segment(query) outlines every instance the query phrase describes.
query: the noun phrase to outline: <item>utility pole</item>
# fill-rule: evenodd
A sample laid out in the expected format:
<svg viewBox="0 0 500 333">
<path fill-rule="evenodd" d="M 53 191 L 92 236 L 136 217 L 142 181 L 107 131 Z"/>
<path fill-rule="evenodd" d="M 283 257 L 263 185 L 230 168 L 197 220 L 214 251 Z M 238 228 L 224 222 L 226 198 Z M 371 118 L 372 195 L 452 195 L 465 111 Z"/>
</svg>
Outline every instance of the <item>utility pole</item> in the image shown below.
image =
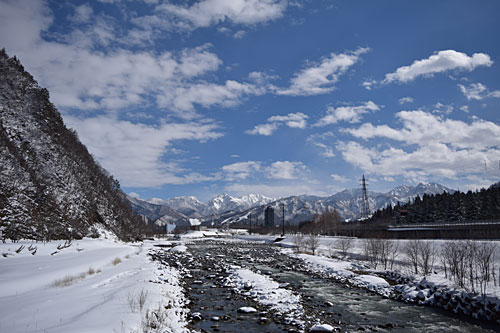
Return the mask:
<svg viewBox="0 0 500 333">
<path fill-rule="evenodd" d="M 362 202 L 361 217 L 364 218 L 368 218 L 370 209 L 369 208 L 369 204 L 367 195 L 366 180 L 364 175 L 363 173 L 362 180 Z"/>
<path fill-rule="evenodd" d="M 285 234 L 285 205 L 283 201 L 282 206 L 282 227 L 283 231 L 282 233 L 284 237 Z"/>
<path fill-rule="evenodd" d="M 249 216 L 250 224 L 249 233 L 251 236 L 252 229 L 251 231 L 252 223 L 252 215 L 250 212 Z"/>
</svg>

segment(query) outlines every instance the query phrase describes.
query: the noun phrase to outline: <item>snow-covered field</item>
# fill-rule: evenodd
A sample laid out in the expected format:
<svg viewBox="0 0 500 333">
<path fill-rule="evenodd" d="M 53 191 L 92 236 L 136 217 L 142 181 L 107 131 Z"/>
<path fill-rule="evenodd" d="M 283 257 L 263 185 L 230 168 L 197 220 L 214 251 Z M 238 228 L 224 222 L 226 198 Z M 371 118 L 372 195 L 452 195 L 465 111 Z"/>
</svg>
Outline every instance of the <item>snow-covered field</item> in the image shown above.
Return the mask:
<svg viewBox="0 0 500 333">
<path fill-rule="evenodd" d="M 185 332 L 189 314 L 182 284 L 182 272 L 161 262 L 162 260 L 152 261 L 149 254 L 164 251 L 182 252 L 189 251 L 183 243 L 190 242 L 195 238 L 222 237 L 229 243 L 244 240 L 271 242 L 276 236 L 241 235 L 227 239 L 230 235 L 213 231 L 200 232 L 192 232 L 175 241 L 177 246 L 170 249 L 155 247 L 155 244 L 166 244 L 174 242 L 166 240 L 147 241 L 139 243 L 122 243 L 110 235 L 99 239 L 84 239 L 67 243 L 56 241 L 43 244 L 27 241 L 0 243 L 0 332 L 144 332 L 143 326 L 155 318 L 151 313 L 156 312 L 162 318 L 156 325 L 162 326 L 164 332 Z M 433 273 L 425 277 L 417 275 L 397 286 L 391 286 L 388 282 L 392 275 L 380 269 L 372 269 L 362 260 L 363 240 L 355 240 L 345 259 L 340 259 L 340 252 L 332 245 L 337 239 L 330 237 L 320 237 L 316 255 L 293 252 L 294 236 L 289 236 L 281 242 L 282 251 L 303 260 L 313 272 L 336 278 L 351 285 L 367 289 L 392 298 L 397 293 L 401 294 L 404 300 L 430 302 L 436 295 L 436 287 L 446 290 L 454 290 L 456 285 L 445 277 L 437 257 Z M 231 283 L 244 294 L 251 284 L 253 294 L 246 296 L 258 299 L 268 307 L 288 306 L 283 312 L 292 312 L 299 318 L 301 310 L 298 296 L 270 279 L 250 270 L 235 267 L 230 271 Z M 498 283 L 491 282 L 487 288 L 493 307 L 500 308 Z M 408 276 L 410 269 L 404 263 L 404 253 L 396 258 L 393 270 Z M 434 241 L 437 250 L 444 245 L 444 241 Z M 500 258 L 496 256 L 496 267 L 500 267 Z M 401 249 L 406 241 L 397 241 Z"/>
<path fill-rule="evenodd" d="M 152 250 L 154 241 L 132 244 L 118 241 L 111 236 L 106 239 L 85 239 L 72 242 L 70 246 L 63 248 L 65 242 L 33 243 L 29 241 L 0 243 L 0 332 L 142 332 L 141 326 L 148 312 L 161 308 L 168 312 L 168 319 L 162 324 L 174 331 L 182 331 L 184 323 L 182 290 L 179 286 L 177 272 L 173 269 L 162 269 L 148 258 L 148 251 Z M 24 245 L 22 250 L 15 252 Z"/>
</svg>

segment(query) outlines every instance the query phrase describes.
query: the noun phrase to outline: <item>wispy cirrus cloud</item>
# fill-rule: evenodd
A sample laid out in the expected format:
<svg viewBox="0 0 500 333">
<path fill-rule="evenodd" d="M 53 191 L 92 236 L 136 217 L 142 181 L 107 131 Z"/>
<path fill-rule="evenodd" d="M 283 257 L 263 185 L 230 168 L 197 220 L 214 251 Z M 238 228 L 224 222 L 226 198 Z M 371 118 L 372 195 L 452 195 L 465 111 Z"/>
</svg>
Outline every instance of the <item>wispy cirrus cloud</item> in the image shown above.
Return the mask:
<svg viewBox="0 0 500 333">
<path fill-rule="evenodd" d="M 246 131 L 247 134 L 254 135 L 261 135 L 268 136 L 273 134 L 279 127 L 283 125 L 287 126 L 291 128 L 296 128 L 303 129 L 307 126 L 307 122 L 308 116 L 300 112 L 295 113 L 290 113 L 287 115 L 282 116 L 280 115 L 273 116 L 268 118 L 266 124 L 257 125 L 251 130 Z"/>
<path fill-rule="evenodd" d="M 335 89 L 335 85 L 343 74 L 352 66 L 359 61 L 361 55 L 369 51 L 369 48 L 360 48 L 355 51 L 337 54 L 333 53 L 317 62 L 308 62 L 305 68 L 298 72 L 294 76 L 290 81 L 290 86 L 287 88 L 281 88 L 275 87 L 275 93 L 281 95 L 302 96 L 324 94 L 330 92 Z"/>
</svg>

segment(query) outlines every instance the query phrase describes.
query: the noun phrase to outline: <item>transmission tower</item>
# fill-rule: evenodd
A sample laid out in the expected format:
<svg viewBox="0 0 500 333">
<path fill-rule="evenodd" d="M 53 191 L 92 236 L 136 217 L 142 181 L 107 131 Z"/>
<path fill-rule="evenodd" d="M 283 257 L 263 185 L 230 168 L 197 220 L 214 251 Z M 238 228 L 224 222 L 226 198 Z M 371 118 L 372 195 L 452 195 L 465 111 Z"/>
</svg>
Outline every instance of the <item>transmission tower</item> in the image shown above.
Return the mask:
<svg viewBox="0 0 500 333">
<path fill-rule="evenodd" d="M 364 174 L 363 174 L 362 178 L 361 182 L 362 180 L 361 186 L 362 184 L 362 201 L 361 214 L 361 218 L 368 218 L 369 216 L 370 209 L 369 206 L 368 198 L 367 194 L 366 181 Z"/>
</svg>

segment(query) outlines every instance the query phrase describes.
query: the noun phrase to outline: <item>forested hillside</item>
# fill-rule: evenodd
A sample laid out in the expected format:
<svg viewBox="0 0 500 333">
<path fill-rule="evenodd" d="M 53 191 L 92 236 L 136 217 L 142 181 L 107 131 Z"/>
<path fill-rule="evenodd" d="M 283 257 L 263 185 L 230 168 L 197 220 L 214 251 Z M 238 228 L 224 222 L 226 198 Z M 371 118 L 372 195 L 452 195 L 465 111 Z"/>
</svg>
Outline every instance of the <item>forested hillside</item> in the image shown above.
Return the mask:
<svg viewBox="0 0 500 333">
<path fill-rule="evenodd" d="M 97 235 L 99 228 L 103 227 L 115 233 L 122 239 L 134 238 L 139 234 L 141 227 L 138 217 L 133 213 L 117 181 L 97 164 L 86 148 L 79 140 L 75 131 L 66 128 L 59 112 L 49 100 L 49 92 L 40 86 L 15 57 L 9 58 L 4 49 L 0 53 L 0 228 L 4 238 L 58 239 L 77 238 Z"/>
<path fill-rule="evenodd" d="M 469 191 L 465 193 L 457 191 L 452 194 L 444 192 L 443 194 L 417 196 L 412 202 L 402 205 L 398 204 L 394 207 L 389 206 L 374 213 L 372 219 L 375 220 L 386 220 L 393 219 L 397 223 L 447 223 L 500 220 L 500 183 L 496 183 L 488 188 L 473 192 Z"/>
</svg>

